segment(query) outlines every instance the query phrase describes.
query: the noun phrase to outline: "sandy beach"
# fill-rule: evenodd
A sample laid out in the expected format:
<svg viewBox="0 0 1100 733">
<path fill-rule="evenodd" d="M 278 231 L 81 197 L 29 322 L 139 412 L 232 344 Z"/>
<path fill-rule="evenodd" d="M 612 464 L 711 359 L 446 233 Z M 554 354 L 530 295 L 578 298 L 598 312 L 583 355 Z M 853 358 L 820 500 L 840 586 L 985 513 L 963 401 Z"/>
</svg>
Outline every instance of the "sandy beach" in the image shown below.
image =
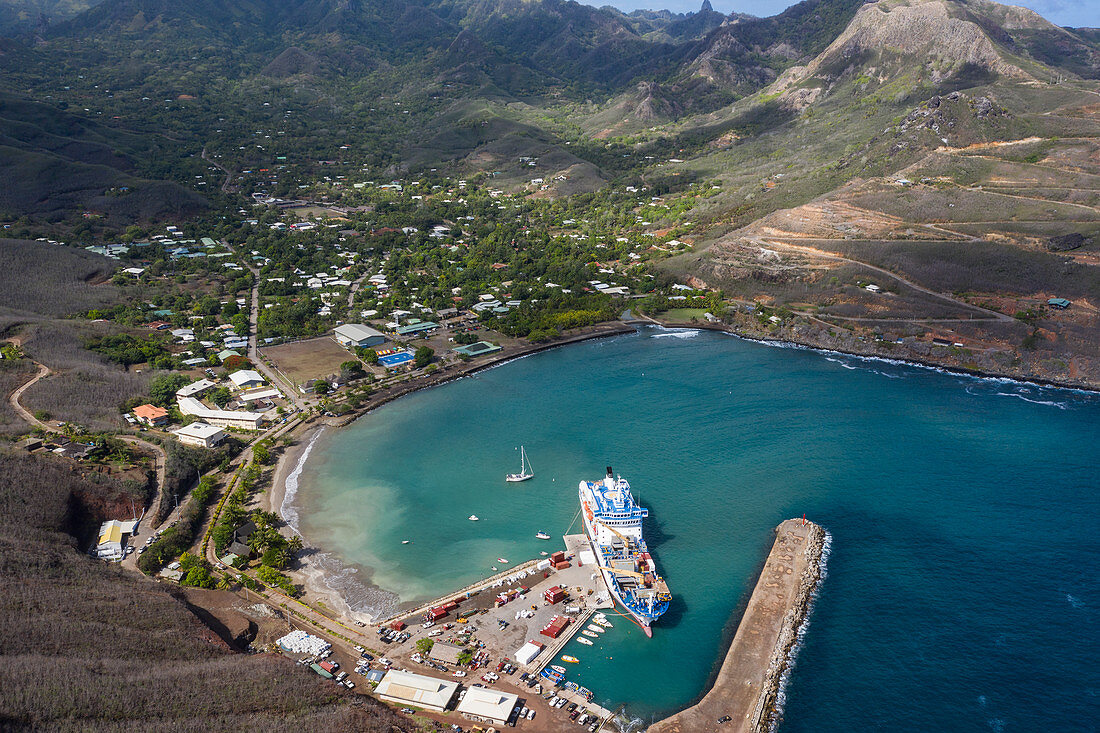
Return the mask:
<svg viewBox="0 0 1100 733">
<path fill-rule="evenodd" d="M 449 382 L 506 362 L 542 351 L 574 343 L 633 332 L 632 326 L 617 322 L 595 327 L 551 343 L 530 345 L 516 349 L 508 349 L 495 355 L 437 374 L 431 378 L 422 378 L 377 391 L 368 405 L 352 414 L 338 418 L 314 418 L 303 422 L 284 435 L 293 442 L 282 450 L 275 466 L 271 485 L 257 497 L 258 508 L 276 513 L 289 523 L 283 530 L 284 534 L 299 533 L 293 511 L 284 511 L 288 479 L 294 479 L 313 441 L 322 431 L 339 429 L 350 424 L 360 417 L 400 397 Z M 303 534 L 306 550 L 299 555 L 299 566 L 286 571 L 303 590 L 301 601 L 350 626 L 358 621 L 369 624 L 373 618 L 370 614 L 353 610 L 339 591 L 333 589 L 328 582 L 331 575 L 354 573 L 353 569 L 345 566 L 323 548 L 315 547 Z M 385 592 L 362 578 L 358 572 L 353 581 L 369 591 L 376 589 Z"/>
</svg>

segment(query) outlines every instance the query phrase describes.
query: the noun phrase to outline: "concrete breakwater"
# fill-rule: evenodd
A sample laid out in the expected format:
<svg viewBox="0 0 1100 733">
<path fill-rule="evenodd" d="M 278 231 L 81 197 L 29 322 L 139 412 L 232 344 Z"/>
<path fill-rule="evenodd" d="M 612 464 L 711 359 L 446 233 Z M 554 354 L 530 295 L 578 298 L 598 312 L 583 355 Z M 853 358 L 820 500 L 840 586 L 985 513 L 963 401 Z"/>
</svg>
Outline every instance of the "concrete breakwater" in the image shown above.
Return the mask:
<svg viewBox="0 0 1100 733">
<path fill-rule="evenodd" d="M 788 519 L 777 527 L 776 538 L 714 685 L 697 704 L 650 726 L 649 733 L 683 733 L 711 730 L 753 732 L 769 730 L 778 715 L 781 686 L 821 574 L 826 535 L 819 525 L 799 519 Z M 728 721 L 720 723 L 727 715 Z"/>
</svg>

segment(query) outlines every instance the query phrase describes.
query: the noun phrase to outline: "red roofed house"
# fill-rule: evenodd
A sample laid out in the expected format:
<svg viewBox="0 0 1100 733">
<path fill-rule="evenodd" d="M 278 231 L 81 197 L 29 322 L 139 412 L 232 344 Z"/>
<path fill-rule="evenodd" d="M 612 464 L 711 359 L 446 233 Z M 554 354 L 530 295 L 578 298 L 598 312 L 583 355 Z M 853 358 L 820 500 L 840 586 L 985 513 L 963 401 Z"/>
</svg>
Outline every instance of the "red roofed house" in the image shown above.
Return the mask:
<svg viewBox="0 0 1100 733">
<path fill-rule="evenodd" d="M 157 426 L 166 424 L 168 421 L 168 410 L 151 404 L 145 404 L 134 408 L 133 413 L 138 420 L 150 426 Z"/>
</svg>

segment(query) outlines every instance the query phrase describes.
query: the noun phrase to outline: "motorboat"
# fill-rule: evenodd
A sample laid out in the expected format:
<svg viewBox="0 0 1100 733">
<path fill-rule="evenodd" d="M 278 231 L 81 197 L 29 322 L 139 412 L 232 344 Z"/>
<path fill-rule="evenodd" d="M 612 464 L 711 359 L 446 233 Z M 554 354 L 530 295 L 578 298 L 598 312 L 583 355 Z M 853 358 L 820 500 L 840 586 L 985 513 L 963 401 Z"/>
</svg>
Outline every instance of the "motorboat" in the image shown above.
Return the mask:
<svg viewBox="0 0 1100 733">
<path fill-rule="evenodd" d="M 469 521 L 479 521 L 479 517 L 475 514 L 472 514 L 468 517 Z"/>
<path fill-rule="evenodd" d="M 565 676 L 566 672 L 566 669 L 559 665 L 550 665 L 550 668 L 559 673 Z"/>
<path fill-rule="evenodd" d="M 570 663 L 579 663 L 579 659 L 573 656 L 569 655 L 562 655 L 560 660 Z"/>
<path fill-rule="evenodd" d="M 597 625 L 593 624 L 589 624 L 586 629 L 600 634 L 604 633 L 605 629 Z"/>
<path fill-rule="evenodd" d="M 589 639 L 583 636 L 579 636 L 575 638 L 578 642 L 589 646 L 593 646 L 593 642 Z"/>
<path fill-rule="evenodd" d="M 536 532 L 536 538 L 542 540 L 548 540 L 552 537 L 547 533 L 543 531 Z"/>
<path fill-rule="evenodd" d="M 600 636 L 596 633 L 588 630 L 589 629 L 584 629 L 581 633 L 586 636 L 588 636 L 593 638 L 597 638 Z"/>
</svg>

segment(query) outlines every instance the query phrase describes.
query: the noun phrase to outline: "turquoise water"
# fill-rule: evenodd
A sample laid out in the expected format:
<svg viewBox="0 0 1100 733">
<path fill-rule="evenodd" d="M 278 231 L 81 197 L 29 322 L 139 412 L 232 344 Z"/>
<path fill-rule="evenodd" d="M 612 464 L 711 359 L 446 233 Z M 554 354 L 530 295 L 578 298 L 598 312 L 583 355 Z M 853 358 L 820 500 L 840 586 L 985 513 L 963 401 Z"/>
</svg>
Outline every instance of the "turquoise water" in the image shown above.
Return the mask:
<svg viewBox="0 0 1100 733">
<path fill-rule="evenodd" d="M 594 689 L 597 699 L 647 721 L 688 705 L 702 692 L 721 657 L 781 519 L 805 514 L 827 528 L 832 538 L 827 573 L 788 687 L 782 731 L 927 730 L 997 731 L 1096 730 L 1100 712 L 1098 612 L 1100 608 L 1097 454 L 1100 449 L 1100 398 L 1079 393 L 956 376 L 925 369 L 745 342 L 720 333 L 647 329 L 633 335 L 544 352 L 399 401 L 317 441 L 294 499 L 303 535 L 349 567 L 334 581 L 361 610 L 379 612 L 397 602 L 431 598 L 490 573 L 499 556 L 518 563 L 552 544 L 534 539 L 536 530 L 562 535 L 576 514 L 576 482 L 600 477 L 608 463 L 631 482 L 636 498 L 651 509 L 646 536 L 676 599 L 649 639 L 623 620 L 592 648 L 570 643 L 571 678 Z M 505 484 L 503 475 L 518 468 L 518 444 L 525 444 L 537 478 L 522 484 Z"/>
</svg>

